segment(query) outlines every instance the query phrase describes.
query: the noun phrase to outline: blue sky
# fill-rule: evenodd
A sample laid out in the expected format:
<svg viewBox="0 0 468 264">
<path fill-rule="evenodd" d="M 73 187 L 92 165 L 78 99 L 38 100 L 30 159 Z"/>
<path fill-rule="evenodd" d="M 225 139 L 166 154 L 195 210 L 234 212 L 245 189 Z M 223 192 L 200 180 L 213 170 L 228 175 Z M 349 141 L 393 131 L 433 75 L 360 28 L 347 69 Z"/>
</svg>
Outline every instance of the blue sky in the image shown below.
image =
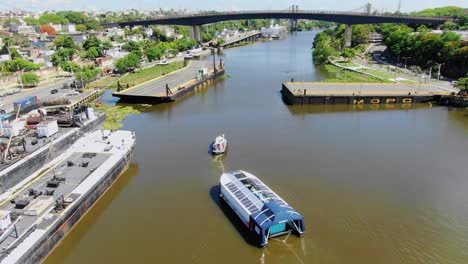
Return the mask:
<svg viewBox="0 0 468 264">
<path fill-rule="evenodd" d="M 199 0 L 105 0 L 0 0 L 0 10 L 4 11 L 11 10 L 43 11 L 50 10 L 124 10 L 133 8 L 140 9 L 157 9 L 161 8 L 166 9 L 177 9 L 186 8 L 190 10 L 276 10 L 286 9 L 293 4 L 299 5 L 299 9 L 314 10 L 326 10 L 349 11 L 353 10 L 362 6 L 369 1 L 361 0 L 336 1 L 324 0 L 295 0 L 291 1 L 285 0 Z M 401 0 L 402 11 L 414 11 L 429 8 L 452 5 L 468 7 L 468 0 Z M 398 4 L 398 0 L 370 0 L 369 2 L 379 10 L 388 11 L 393 11 L 397 10 Z"/>
</svg>

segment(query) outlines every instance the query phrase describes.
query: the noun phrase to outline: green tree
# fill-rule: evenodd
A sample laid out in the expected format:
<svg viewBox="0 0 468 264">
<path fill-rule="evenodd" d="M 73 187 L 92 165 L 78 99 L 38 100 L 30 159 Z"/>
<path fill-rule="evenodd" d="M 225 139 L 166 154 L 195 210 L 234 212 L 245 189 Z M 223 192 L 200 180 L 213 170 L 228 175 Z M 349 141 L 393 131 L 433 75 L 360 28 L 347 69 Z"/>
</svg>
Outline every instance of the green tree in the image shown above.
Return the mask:
<svg viewBox="0 0 468 264">
<path fill-rule="evenodd" d="M 77 71 L 75 75 L 77 80 L 82 80 L 86 83 L 90 82 L 95 80 L 99 74 L 102 74 L 102 70 L 96 68 L 92 68 L 92 67 L 90 68 L 86 68 L 79 71 Z"/>
<path fill-rule="evenodd" d="M 357 54 L 356 50 L 355 50 L 352 48 L 344 48 L 342 54 L 343 57 L 349 59 L 355 58 Z"/>
<path fill-rule="evenodd" d="M 24 22 L 25 21 L 27 25 L 32 26 L 38 26 L 40 25 L 38 19 L 35 19 L 31 17 L 26 17 L 28 18 L 24 18 Z"/>
<path fill-rule="evenodd" d="M 89 48 L 89 49 L 85 51 L 84 58 L 89 59 L 94 59 L 101 56 L 100 55 L 100 54 L 97 48 L 96 47 L 93 47 Z"/>
<path fill-rule="evenodd" d="M 373 30 L 372 25 L 354 25 L 352 31 L 352 42 L 353 46 L 356 46 L 361 44 L 365 44 L 369 42 L 370 37 L 371 33 Z"/>
<path fill-rule="evenodd" d="M 23 73 L 21 76 L 21 81 L 24 86 L 26 86 L 33 87 L 38 85 L 39 83 L 39 77 L 37 74 L 31 73 Z M 19 81 L 18 83 L 20 83 Z"/>
<path fill-rule="evenodd" d="M 4 62 L 4 68 L 5 70 L 10 72 L 23 71 L 28 72 L 26 71 L 31 71 L 40 69 L 41 65 L 37 64 L 21 58 L 16 59 Z"/>
<path fill-rule="evenodd" d="M 5 28 L 9 27 L 10 23 L 17 23 L 20 21 L 16 18 L 7 18 L 9 19 L 5 19 L 3 22 L 3 27 Z"/>
<path fill-rule="evenodd" d="M 86 22 L 87 18 L 83 13 L 74 11 L 64 11 L 60 12 L 57 12 L 57 15 L 63 18 L 68 20 L 70 23 L 77 24 L 83 24 Z"/>
<path fill-rule="evenodd" d="M 461 92 L 468 93 L 468 78 L 466 77 L 464 78 L 460 78 L 457 83 L 456 82 L 454 86 L 460 89 Z"/>
<path fill-rule="evenodd" d="M 113 48 L 113 46 L 111 42 L 109 41 L 104 41 L 102 44 L 103 51 L 104 50 L 109 50 Z"/>
<path fill-rule="evenodd" d="M 18 52 L 16 48 L 10 48 L 11 59 L 13 60 L 18 58 L 22 58 L 21 54 Z"/>
<path fill-rule="evenodd" d="M 75 62 L 65 61 L 67 62 L 64 62 L 60 63 L 60 67 L 63 68 L 61 69 L 67 72 L 72 72 L 74 73 L 80 70 L 80 66 Z"/>
<path fill-rule="evenodd" d="M 83 49 L 86 50 L 87 50 L 93 47 L 95 48 L 99 48 L 101 47 L 102 41 L 95 36 L 90 36 L 83 44 Z"/>
<path fill-rule="evenodd" d="M 142 54 L 142 50 L 141 46 L 138 42 L 132 41 L 130 41 L 128 42 L 122 46 L 122 49 L 129 52 L 132 52 L 137 55 L 141 58 Z"/>
<path fill-rule="evenodd" d="M 148 49 L 146 55 L 149 61 L 160 60 L 164 53 L 164 50 L 159 46 L 155 46 Z"/>
<path fill-rule="evenodd" d="M 87 30 L 86 26 L 83 24 L 77 24 L 75 28 L 77 31 L 84 32 Z"/>
<path fill-rule="evenodd" d="M 448 21 L 444 23 L 441 28 L 444 30 L 454 30 L 458 29 L 458 25 L 457 24 L 450 21 Z"/>
<path fill-rule="evenodd" d="M 71 61 L 73 57 L 73 55 L 77 54 L 79 52 L 75 49 L 71 49 L 63 48 L 61 49 L 60 49 L 52 55 L 51 61 L 55 67 L 56 66 L 57 66 L 64 62 Z"/>
<path fill-rule="evenodd" d="M 140 62 L 140 57 L 136 54 L 132 52 L 123 58 L 119 59 L 116 63 L 116 67 L 119 71 L 120 72 L 128 72 L 135 69 L 140 67 L 141 63 Z"/>
<path fill-rule="evenodd" d="M 69 22 L 67 19 L 56 14 L 52 13 L 44 13 L 39 19 L 39 24 L 42 25 L 50 23 L 55 24 L 68 24 Z"/>
<path fill-rule="evenodd" d="M 69 48 L 74 48 L 76 47 L 74 41 L 72 37 L 64 35 L 57 37 L 54 42 L 54 43 L 57 48 L 66 48 L 71 49 Z"/>
</svg>

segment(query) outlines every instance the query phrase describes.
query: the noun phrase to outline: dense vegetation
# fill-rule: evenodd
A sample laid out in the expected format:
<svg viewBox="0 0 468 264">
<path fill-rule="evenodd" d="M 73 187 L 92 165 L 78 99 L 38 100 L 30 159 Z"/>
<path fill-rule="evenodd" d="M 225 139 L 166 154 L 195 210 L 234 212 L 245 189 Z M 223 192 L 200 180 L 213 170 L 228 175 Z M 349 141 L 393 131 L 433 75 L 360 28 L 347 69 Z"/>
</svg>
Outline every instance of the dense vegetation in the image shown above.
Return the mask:
<svg viewBox="0 0 468 264">
<path fill-rule="evenodd" d="M 417 65 L 423 69 L 427 69 L 435 66 L 442 65 L 441 72 L 444 76 L 455 78 L 466 76 L 468 69 L 468 42 L 464 42 L 458 34 L 451 32 L 446 32 L 442 34 L 431 33 L 426 27 L 422 26 L 415 30 L 405 25 L 383 25 L 378 29 L 385 35 L 385 43 L 387 46 L 387 52 L 396 60 L 405 57 L 410 65 Z"/>
<path fill-rule="evenodd" d="M 428 9 L 412 13 L 412 15 L 431 16 L 441 16 L 452 17 L 460 20 L 457 24 L 451 22 L 447 22 L 443 25 L 443 29 L 452 30 L 464 30 L 468 29 L 468 8 L 463 8 L 455 6 L 449 6 L 445 7 Z"/>
<path fill-rule="evenodd" d="M 31 73 L 25 73 L 21 75 L 21 81 L 18 81 L 18 83 L 22 84 L 27 87 L 33 87 L 38 85 L 39 83 L 39 77 L 37 74 Z"/>
<path fill-rule="evenodd" d="M 466 76 L 468 71 L 468 42 L 461 40 L 460 36 L 453 32 L 444 32 L 443 34 L 431 33 L 429 28 L 425 26 L 421 26 L 415 29 L 407 25 L 399 24 L 382 24 L 378 25 L 353 25 L 352 48 L 344 48 L 345 37 L 344 35 L 345 25 L 340 25 L 332 30 L 326 30 L 318 34 L 314 41 L 314 62 L 323 64 L 327 62 L 330 57 L 340 56 L 346 58 L 352 58 L 364 50 L 362 45 L 368 42 L 371 32 L 375 31 L 382 33 L 384 37 L 384 41 L 387 46 L 387 52 L 394 60 L 404 62 L 418 69 L 427 70 L 432 67 L 433 73 L 437 72 L 441 66 L 441 75 L 453 78 L 458 78 Z M 461 17 L 466 13 L 466 9 L 451 7 L 424 10 L 417 13 L 423 15 L 430 15 L 445 16 L 452 12 L 452 16 Z M 467 25 L 462 23 L 458 25 L 446 23 L 444 27 L 449 27 L 453 29 L 462 27 Z"/>
<path fill-rule="evenodd" d="M 339 25 L 333 29 L 329 29 L 319 33 L 314 40 L 314 49 L 313 54 L 315 63 L 323 64 L 327 62 L 330 57 L 334 57 L 341 56 L 349 59 L 354 57 L 365 50 L 365 44 L 368 42 L 371 32 L 375 30 L 373 25 L 357 25 L 353 26 L 352 43 L 351 47 L 345 47 L 345 25 Z"/>
</svg>

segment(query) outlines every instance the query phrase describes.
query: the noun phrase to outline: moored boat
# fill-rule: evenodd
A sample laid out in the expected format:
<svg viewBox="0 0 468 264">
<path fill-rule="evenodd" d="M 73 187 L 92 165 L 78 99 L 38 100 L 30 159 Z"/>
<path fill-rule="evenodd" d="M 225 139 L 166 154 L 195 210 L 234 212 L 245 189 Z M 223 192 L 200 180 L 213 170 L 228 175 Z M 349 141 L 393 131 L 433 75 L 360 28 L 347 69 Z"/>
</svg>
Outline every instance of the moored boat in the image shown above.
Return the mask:
<svg viewBox="0 0 468 264">
<path fill-rule="evenodd" d="M 214 141 L 210 144 L 210 153 L 214 155 L 218 154 L 222 154 L 226 152 L 228 143 L 226 138 L 224 135 L 224 134 L 216 137 Z"/>
<path fill-rule="evenodd" d="M 220 181 L 220 196 L 233 210 L 247 227 L 259 246 L 266 246 L 268 243 L 268 239 L 286 234 L 293 233 L 301 237 L 305 232 L 305 226 L 304 219 L 301 215 L 260 180 L 252 174 L 241 170 L 221 174 Z"/>
</svg>

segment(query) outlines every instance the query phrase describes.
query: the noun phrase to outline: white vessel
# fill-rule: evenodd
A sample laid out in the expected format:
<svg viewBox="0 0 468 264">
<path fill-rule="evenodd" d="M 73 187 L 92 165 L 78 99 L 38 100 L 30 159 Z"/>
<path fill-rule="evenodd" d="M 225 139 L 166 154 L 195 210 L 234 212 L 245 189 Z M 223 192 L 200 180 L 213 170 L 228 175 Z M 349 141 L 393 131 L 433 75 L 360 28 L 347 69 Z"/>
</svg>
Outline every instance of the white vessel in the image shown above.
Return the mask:
<svg viewBox="0 0 468 264">
<path fill-rule="evenodd" d="M 247 227 L 258 245 L 262 247 L 268 245 L 268 239 L 279 236 L 291 233 L 301 236 L 305 233 L 305 225 L 303 216 L 300 214 L 278 195 L 254 175 L 245 171 L 239 170 L 223 173 L 220 178 L 220 196 L 232 209 Z"/>
<path fill-rule="evenodd" d="M 226 138 L 225 138 L 224 134 L 221 135 L 216 137 L 214 141 L 210 144 L 210 152 L 214 155 L 218 154 L 222 154 L 226 152 L 228 143 Z"/>
</svg>

